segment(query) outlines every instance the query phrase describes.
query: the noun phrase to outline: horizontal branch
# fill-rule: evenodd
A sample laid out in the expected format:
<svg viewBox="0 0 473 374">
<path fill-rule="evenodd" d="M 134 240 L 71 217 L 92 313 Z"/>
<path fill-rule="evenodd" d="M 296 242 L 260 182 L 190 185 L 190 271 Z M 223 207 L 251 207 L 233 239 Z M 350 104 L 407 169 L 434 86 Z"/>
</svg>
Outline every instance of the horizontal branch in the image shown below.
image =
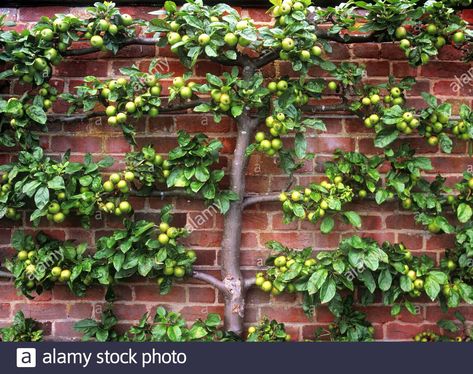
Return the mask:
<svg viewBox="0 0 473 374">
<path fill-rule="evenodd" d="M 256 68 L 260 68 L 278 59 L 279 57 L 279 50 L 273 50 L 261 56 L 254 61 L 254 65 Z"/>
<path fill-rule="evenodd" d="M 353 44 L 358 43 L 381 42 L 388 40 L 382 40 L 381 35 L 372 33 L 368 34 L 357 34 L 353 35 L 349 34 L 336 34 L 330 33 L 326 30 L 317 29 L 316 33 L 317 37 L 325 40 L 332 41 L 340 43 Z"/>
<path fill-rule="evenodd" d="M 243 206 L 242 204 L 243 209 L 249 206 L 254 205 L 259 203 L 270 202 L 278 202 L 280 193 L 267 193 L 269 194 L 249 195 L 244 199 L 243 204 Z"/>
<path fill-rule="evenodd" d="M 334 104 L 322 105 L 306 105 L 302 107 L 302 111 L 305 113 L 311 112 L 312 113 L 333 112 L 347 111 L 349 110 L 349 106 L 347 103 L 343 102 L 343 103 Z"/>
<path fill-rule="evenodd" d="M 210 60 L 225 66 L 244 66 L 245 62 L 243 56 L 240 52 L 237 52 L 237 59 L 233 60 L 227 59 L 229 58 L 219 57 L 209 57 Z"/>
<path fill-rule="evenodd" d="M 139 38 L 135 38 L 129 39 L 124 41 L 119 44 L 119 49 L 129 45 L 156 45 L 157 40 L 153 38 L 141 38 L 137 37 Z M 80 56 L 93 53 L 100 52 L 101 49 L 94 47 L 87 47 L 89 48 L 84 48 L 67 50 L 64 54 L 66 56 Z"/>
<path fill-rule="evenodd" d="M 202 104 L 210 103 L 208 102 L 210 101 L 199 99 L 197 100 L 192 100 L 177 104 L 168 104 L 167 106 L 159 108 L 159 112 L 164 113 L 168 113 L 183 110 L 194 108 Z"/>
<path fill-rule="evenodd" d="M 0 278 L 12 278 L 14 277 L 12 273 L 8 272 L 0 271 Z"/>
<path fill-rule="evenodd" d="M 226 287 L 225 286 L 224 282 L 209 274 L 196 271 L 194 271 L 192 275 L 194 279 L 200 280 L 209 284 L 213 286 L 223 293 L 226 294 L 228 291 Z"/>
<path fill-rule="evenodd" d="M 200 196 L 200 195 L 188 192 L 184 190 L 170 190 L 166 191 L 152 191 L 148 194 L 140 194 L 139 191 L 131 191 L 131 194 L 135 196 L 152 197 L 166 198 L 167 197 L 177 197 L 188 198 L 197 199 L 204 198 Z"/>
<path fill-rule="evenodd" d="M 253 277 L 245 279 L 244 283 L 244 287 L 245 291 L 246 291 L 255 285 L 255 281 L 256 281 L 255 277 Z"/>
<path fill-rule="evenodd" d="M 215 277 L 209 274 L 196 271 L 194 271 L 192 275 L 193 278 L 199 280 L 203 281 L 213 286 L 223 293 L 227 293 L 227 290 L 223 282 Z M 7 278 L 14 278 L 14 276 L 11 272 L 0 271 L 0 277 Z"/>
<path fill-rule="evenodd" d="M 48 118 L 49 122 L 72 122 L 81 121 L 96 117 L 102 117 L 106 115 L 104 112 L 87 112 L 82 114 L 72 115 L 56 115 L 58 114 L 49 115 Z M 209 103 L 205 100 L 193 100 L 177 104 L 171 104 L 167 106 L 158 108 L 160 113 L 170 113 L 190 109 L 195 107 L 204 103 Z"/>
</svg>

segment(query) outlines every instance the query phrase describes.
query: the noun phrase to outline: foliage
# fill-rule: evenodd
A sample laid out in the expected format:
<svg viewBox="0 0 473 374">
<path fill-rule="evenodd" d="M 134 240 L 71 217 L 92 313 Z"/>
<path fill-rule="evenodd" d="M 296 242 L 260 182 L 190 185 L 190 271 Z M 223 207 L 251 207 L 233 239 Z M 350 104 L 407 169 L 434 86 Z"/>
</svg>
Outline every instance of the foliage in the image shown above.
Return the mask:
<svg viewBox="0 0 473 374">
<path fill-rule="evenodd" d="M 15 279 L 15 286 L 21 293 L 29 298 L 33 298 L 32 293 L 40 294 L 44 291 L 53 288 L 56 282 L 68 282 L 72 290 L 82 290 L 92 283 L 92 277 L 81 279 L 71 279 L 71 270 L 77 265 L 87 261 L 86 257 L 84 253 L 87 248 L 86 244 L 75 245 L 70 241 L 62 241 L 56 240 L 41 232 L 34 237 L 26 234 L 22 231 L 16 231 L 13 236 L 12 244 L 17 253 L 16 257 L 12 259 L 8 259 L 5 263 L 6 268 L 12 273 Z"/>
<path fill-rule="evenodd" d="M 181 130 L 178 134 L 178 147 L 169 152 L 168 160 L 170 168 L 170 173 L 166 180 L 167 188 L 176 187 L 185 188 L 188 192 L 196 194 L 201 194 L 206 201 L 215 203 L 219 208 L 222 213 L 226 213 L 229 208 L 230 202 L 238 198 L 233 192 L 227 191 L 221 191 L 218 186 L 224 176 L 224 170 L 210 170 L 211 166 L 215 164 L 219 161 L 219 151 L 223 146 L 221 142 L 215 139 L 209 140 L 207 136 L 203 134 L 198 134 L 192 138 L 186 133 Z"/>
<path fill-rule="evenodd" d="M 15 315 L 13 319 L 13 323 L 7 327 L 0 328 L 0 340 L 4 342 L 37 342 L 43 340 L 43 331 L 38 328 L 38 324 L 35 320 L 25 317 L 22 311 L 18 311 Z"/>
<path fill-rule="evenodd" d="M 58 14 L 51 18 L 45 16 L 29 30 L 25 28 L 20 32 L 14 30 L 2 31 L 0 35 L 0 42 L 4 48 L 0 54 L 0 60 L 13 64 L 11 68 L 1 73 L 1 79 L 11 76 L 19 77 L 25 83 L 32 83 L 36 85 L 41 85 L 50 78 L 53 66 L 58 65 L 69 50 L 72 43 L 81 39 L 90 40 L 91 45 L 101 50 L 117 52 L 122 41 L 135 35 L 134 26 L 139 22 L 135 21 L 128 15 L 120 14 L 112 2 L 97 3 L 93 6 L 86 9 L 90 16 L 88 19 L 82 20 L 72 15 Z"/>
<path fill-rule="evenodd" d="M 150 65 L 148 73 L 142 72 L 135 66 L 120 69 L 120 72 L 128 77 L 101 81 L 97 78 L 93 76 L 88 76 L 84 78 L 85 85 L 76 86 L 76 94 L 62 94 L 61 97 L 67 102 L 71 104 L 68 110 L 69 113 L 74 113 L 79 107 L 85 112 L 89 112 L 95 109 L 98 103 L 106 107 L 107 123 L 111 126 L 120 126 L 126 139 L 132 144 L 135 144 L 135 132 L 133 127 L 130 123 L 130 117 L 135 118 L 139 118 L 145 115 L 152 117 L 157 117 L 161 103 L 160 97 L 162 90 L 162 86 L 159 80 L 170 76 L 161 74 L 155 70 L 157 62 L 155 59 Z"/>
<path fill-rule="evenodd" d="M 374 328 L 369 321 L 366 320 L 366 314 L 353 308 L 353 298 L 350 295 L 342 300 L 343 305 L 341 310 L 333 322 L 329 324 L 328 329 L 318 328 L 315 333 L 315 341 L 321 341 L 329 339 L 330 341 L 347 342 L 373 341 Z"/>
<path fill-rule="evenodd" d="M 47 123 L 47 111 L 52 108 L 53 104 L 57 99 L 57 89 L 51 86 L 47 83 L 43 83 L 36 92 L 30 91 L 26 93 L 19 98 L 10 97 L 7 101 L 0 98 L 0 145 L 7 147 L 13 147 L 18 144 L 25 148 L 29 148 L 38 144 L 39 138 L 37 134 L 31 131 L 35 126 L 43 131 L 47 130 L 46 121 Z"/>
<path fill-rule="evenodd" d="M 171 205 L 163 207 L 161 214 L 161 221 L 159 225 L 148 221 L 125 221 L 125 229 L 116 231 L 109 236 L 102 237 L 96 242 L 97 250 L 94 255 L 86 255 L 87 243 L 75 245 L 70 241 L 62 241 L 56 240 L 42 233 L 38 233 L 35 238 L 20 231 L 16 231 L 13 238 L 13 245 L 17 252 L 17 257 L 6 260 L 5 265 L 15 278 L 15 285 L 23 295 L 33 299 L 33 293 L 39 294 L 54 287 L 57 282 L 66 283 L 71 291 L 76 295 L 83 296 L 89 286 L 96 283 L 108 286 L 112 286 L 117 282 L 135 275 L 152 278 L 156 278 L 161 294 L 169 292 L 173 280 L 192 274 L 192 265 L 196 258 L 195 252 L 184 247 L 178 240 L 187 234 L 186 230 L 170 226 L 171 218 Z M 113 289 L 109 288 L 106 299 L 114 299 Z"/>
<path fill-rule="evenodd" d="M 105 310 L 102 314 L 101 321 L 97 321 L 90 319 L 81 320 L 75 324 L 74 329 L 84 334 L 83 339 L 85 341 L 94 340 L 102 342 L 107 341 L 150 342 L 184 342 L 201 341 L 205 342 L 218 341 L 235 341 L 240 339 L 233 334 L 220 330 L 221 320 L 219 314 L 209 314 L 205 320 L 198 319 L 188 328 L 187 323 L 179 313 L 167 311 L 162 307 L 158 307 L 152 321 L 150 323 L 148 313 L 144 314 L 137 325 L 133 326 L 123 334 L 120 334 L 114 329 L 118 321 L 111 309 Z"/>
<path fill-rule="evenodd" d="M 93 257 L 97 262 L 93 271 L 93 276 L 100 284 L 111 285 L 117 281 L 137 275 L 144 277 L 157 278 L 158 285 L 162 294 L 169 292 L 173 278 L 181 279 L 186 275 L 192 275 L 192 264 L 196 259 L 195 252 L 187 250 L 183 245 L 179 244 L 178 240 L 187 234 L 186 230 L 170 226 L 171 216 L 171 206 L 167 205 L 161 210 L 160 225 L 147 221 L 125 221 L 125 229 L 116 231 L 110 236 L 100 238 L 97 242 L 97 251 Z M 80 274 L 80 269 L 76 268 L 74 274 Z"/>
<path fill-rule="evenodd" d="M 433 0 L 420 4 L 416 1 L 406 0 L 377 0 L 369 2 L 350 0 L 336 7 L 329 7 L 325 9 L 318 9 L 315 16 L 315 22 L 317 26 L 327 22 L 332 23 L 328 31 L 329 35 L 343 35 L 343 31 L 371 33 L 372 37 L 380 41 L 400 41 L 399 45 L 412 65 L 418 65 L 427 64 L 449 41 L 457 46 L 461 46 L 471 39 L 473 35 L 467 28 L 467 23 L 458 14 L 454 8 L 457 4 Z M 350 33 L 344 38 L 350 41 Z M 469 53 L 465 53 L 465 57 L 469 58 Z M 352 14 L 357 14 L 356 19 Z"/>
<path fill-rule="evenodd" d="M 264 317 L 257 326 L 253 326 L 249 327 L 247 341 L 250 342 L 285 342 L 291 340 L 291 336 L 286 333 L 284 325 L 285 324 L 279 323 L 275 320 L 270 320 L 266 317 Z"/>
<path fill-rule="evenodd" d="M 440 335 L 430 331 L 424 331 L 416 335 L 413 340 L 417 342 L 471 342 L 473 339 L 473 333 L 472 329 L 467 326 L 465 317 L 458 311 L 454 313 L 456 320 L 444 319 L 438 321 L 437 325 L 447 333 Z"/>
<path fill-rule="evenodd" d="M 270 268 L 264 273 L 257 273 L 256 284 L 265 291 L 277 294 L 284 291 L 291 292 L 302 292 L 304 296 L 304 311 L 311 315 L 314 308 L 321 304 L 327 304 L 331 312 L 337 316 L 341 315 L 343 310 L 342 296 L 345 291 L 353 292 L 358 289 L 362 304 L 373 303 L 375 291 L 381 292 L 384 305 L 392 305 L 391 314 L 395 315 L 399 314 L 403 305 L 410 313 L 417 314 L 411 301 L 424 293 L 433 301 L 440 301 L 443 306 L 454 307 L 458 306 L 461 300 L 472 304 L 473 289 L 466 278 L 454 278 L 449 269 L 435 267 L 432 259 L 426 255 L 415 256 L 402 244 L 392 244 L 385 242 L 381 247 L 373 239 L 363 239 L 357 236 L 342 240 L 336 251 L 321 251 L 311 258 L 312 248 L 306 248 L 301 251 L 291 250 L 274 241 L 268 243 L 268 247 L 276 252 L 267 258 L 266 263 Z M 455 290 L 449 285 L 456 284 Z"/>
<path fill-rule="evenodd" d="M 326 163 L 325 175 L 328 179 L 317 184 L 313 183 L 306 188 L 298 187 L 288 192 L 283 192 L 280 196 L 286 220 L 306 219 L 313 223 L 321 221 L 321 231 L 326 234 L 334 228 L 335 222 L 331 216 L 336 213 L 342 214 L 343 219 L 356 227 L 361 226 L 361 219 L 355 212 L 343 211 L 343 205 L 351 201 L 372 198 L 380 205 L 398 198 L 403 209 L 415 212 L 417 222 L 426 226 L 431 233 L 453 233 L 455 229 L 447 218 L 449 210 L 456 211 L 459 224 L 464 224 L 471 218 L 473 210 L 470 203 L 471 190 L 469 183 L 473 188 L 473 179 L 471 173 L 464 173 L 464 180 L 456 185 L 459 194 L 454 195 L 454 190 L 445 186 L 445 179 L 438 175 L 432 182 L 421 176 L 422 172 L 432 170 L 432 165 L 428 158 L 415 156 L 415 150 L 406 144 L 402 144 L 396 150 L 390 149 L 385 150 L 383 158 L 377 155 L 370 158 L 358 152 L 335 151 L 335 160 Z M 341 194 L 333 193 L 327 196 L 326 189 L 336 192 L 347 190 L 351 193 L 343 200 Z M 381 170 L 389 166 L 383 180 Z M 331 215 L 325 217 L 326 212 Z"/>
<path fill-rule="evenodd" d="M 91 154 L 85 155 L 83 163 L 74 162 L 70 161 L 70 152 L 66 153 L 59 162 L 45 155 L 42 149 L 38 147 L 30 151 L 21 151 L 18 156 L 18 161 L 0 166 L 0 172 L 4 173 L 2 177 L 2 190 L 0 200 L 0 216 L 18 220 L 20 217 L 16 209 L 33 206 L 35 210 L 30 214 L 30 220 L 34 225 L 38 225 L 42 217 L 46 217 L 50 221 L 57 223 L 63 222 L 68 215 L 73 213 L 81 217 L 82 226 L 89 226 L 90 217 L 95 211 L 95 207 L 103 192 L 102 179 L 99 171 L 112 165 L 113 161 L 112 157 L 107 157 L 97 162 L 93 162 Z"/>
</svg>

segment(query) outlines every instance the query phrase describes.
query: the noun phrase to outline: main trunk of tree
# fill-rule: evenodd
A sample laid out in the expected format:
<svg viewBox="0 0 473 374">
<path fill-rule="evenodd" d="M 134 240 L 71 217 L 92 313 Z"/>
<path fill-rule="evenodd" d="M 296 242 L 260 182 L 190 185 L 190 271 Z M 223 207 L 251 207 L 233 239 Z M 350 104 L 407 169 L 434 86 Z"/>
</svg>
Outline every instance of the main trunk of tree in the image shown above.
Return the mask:
<svg viewBox="0 0 473 374">
<path fill-rule="evenodd" d="M 248 159 L 245 154 L 247 148 L 250 143 L 258 122 L 257 118 L 251 118 L 249 112 L 249 108 L 244 108 L 242 115 L 237 119 L 237 139 L 231 167 L 230 184 L 230 189 L 238 195 L 238 200 L 231 203 L 230 209 L 225 217 L 224 228 L 221 251 L 222 251 L 222 271 L 223 281 L 226 289 L 225 298 L 225 310 L 224 314 L 225 328 L 230 331 L 241 335 L 243 328 L 243 322 L 245 307 L 245 292 L 246 294 L 245 281 L 240 270 L 240 254 L 242 227 L 243 201 L 246 187 L 245 176 Z M 243 67 L 243 79 L 247 79 L 251 78 L 255 71 L 252 65 Z"/>
</svg>

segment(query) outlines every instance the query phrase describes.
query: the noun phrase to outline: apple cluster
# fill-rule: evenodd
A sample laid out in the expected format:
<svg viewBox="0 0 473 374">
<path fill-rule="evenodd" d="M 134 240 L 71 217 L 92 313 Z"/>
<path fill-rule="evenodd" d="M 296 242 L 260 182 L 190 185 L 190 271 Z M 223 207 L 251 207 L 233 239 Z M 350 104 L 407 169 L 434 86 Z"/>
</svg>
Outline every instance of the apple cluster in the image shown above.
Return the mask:
<svg viewBox="0 0 473 374">
<path fill-rule="evenodd" d="M 12 188 L 13 187 L 8 175 L 8 171 L 1 175 L 0 182 L 1 187 L 0 192 L 0 198 L 3 198 Z M 5 217 L 9 219 L 17 221 L 21 218 L 21 214 L 17 211 L 15 207 L 6 207 Z"/>
<path fill-rule="evenodd" d="M 131 26 L 134 22 L 133 18 L 127 14 L 122 14 L 117 17 L 113 17 L 111 20 L 110 17 L 102 18 L 98 18 L 87 24 L 86 31 L 83 35 L 84 39 L 89 39 L 91 46 L 99 49 L 103 51 L 107 51 L 108 49 L 104 42 L 104 38 L 108 38 L 109 36 L 114 37 L 118 34 L 121 26 L 125 28 Z"/>
<path fill-rule="evenodd" d="M 286 342 L 291 340 L 290 334 L 286 333 L 284 324 L 280 323 L 275 320 L 270 320 L 266 317 L 264 317 L 257 326 L 249 326 L 248 331 L 247 342 Z"/>
<path fill-rule="evenodd" d="M 100 209 L 108 213 L 111 213 L 120 216 L 124 214 L 130 214 L 132 211 L 132 205 L 122 197 L 130 192 L 129 183 L 133 182 L 135 178 L 135 174 L 130 171 L 126 171 L 121 175 L 117 173 L 111 174 L 108 180 L 103 183 L 103 188 L 106 193 L 108 201 L 99 203 Z"/>
<path fill-rule="evenodd" d="M 458 30 L 452 33 L 449 28 L 443 28 L 442 24 L 429 23 L 421 25 L 421 33 L 418 35 L 411 35 L 406 27 L 400 26 L 395 30 L 394 35 L 397 40 L 399 40 L 399 45 L 401 49 L 405 51 L 406 57 L 411 58 L 425 64 L 429 62 L 431 55 L 424 51 L 420 53 L 420 60 L 418 56 L 419 53 L 415 45 L 418 41 L 418 38 L 424 34 L 428 35 L 429 40 L 432 40 L 432 45 L 436 50 L 440 50 L 446 45 L 448 40 L 452 42 L 456 45 L 460 45 L 464 43 L 466 39 L 465 33 L 461 30 Z"/>
<path fill-rule="evenodd" d="M 302 220 L 306 219 L 313 223 L 324 217 L 328 211 L 339 211 L 344 204 L 353 200 L 354 193 L 351 187 L 344 184 L 342 176 L 337 176 L 331 181 L 324 180 L 319 184 L 311 183 L 310 188 L 298 189 L 280 194 L 280 200 L 283 205 L 283 209 L 285 216 L 292 217 L 296 217 Z"/>
<path fill-rule="evenodd" d="M 125 124 L 128 120 L 128 115 L 136 115 L 142 113 L 146 113 L 151 117 L 156 117 L 159 113 L 159 106 L 160 104 L 159 97 L 162 91 L 162 86 L 153 74 L 148 74 L 144 76 L 143 81 L 147 88 L 142 94 L 136 94 L 131 99 L 129 93 L 131 86 L 130 81 L 125 78 L 120 78 L 106 82 L 101 91 L 101 98 L 105 100 L 108 104 L 106 108 L 105 112 L 108 117 L 107 121 L 109 125 L 114 126 L 118 124 Z"/>
</svg>

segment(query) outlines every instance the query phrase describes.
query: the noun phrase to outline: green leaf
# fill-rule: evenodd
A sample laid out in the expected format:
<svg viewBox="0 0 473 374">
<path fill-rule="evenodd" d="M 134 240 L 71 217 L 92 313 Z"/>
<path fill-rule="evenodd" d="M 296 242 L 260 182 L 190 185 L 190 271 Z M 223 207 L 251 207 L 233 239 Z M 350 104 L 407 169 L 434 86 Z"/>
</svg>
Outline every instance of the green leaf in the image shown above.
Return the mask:
<svg viewBox="0 0 473 374">
<path fill-rule="evenodd" d="M 203 326 L 199 325 L 193 325 L 189 332 L 189 338 L 192 340 L 197 340 L 202 338 L 206 336 L 207 334 L 207 332 Z"/>
<path fill-rule="evenodd" d="M 391 316 L 396 316 L 400 314 L 401 310 L 401 305 L 399 304 L 394 304 L 391 308 Z"/>
<path fill-rule="evenodd" d="M 322 286 L 326 280 L 328 275 L 328 271 L 325 269 L 320 269 L 318 270 L 312 274 L 308 281 L 308 291 L 310 295 L 311 295 L 317 292 Z"/>
<path fill-rule="evenodd" d="M 211 327 L 216 327 L 221 324 L 222 321 L 220 315 L 219 315 L 215 313 L 209 313 L 205 321 L 205 325 Z"/>
<path fill-rule="evenodd" d="M 205 182 L 209 180 L 210 176 L 209 170 L 204 166 L 198 166 L 195 170 L 195 176 L 199 182 Z"/>
<path fill-rule="evenodd" d="M 47 116 L 43 109 L 41 107 L 34 105 L 30 106 L 26 108 L 26 113 L 30 118 L 36 122 L 44 125 L 47 121 Z"/>
<path fill-rule="evenodd" d="M 334 224 L 335 223 L 333 218 L 331 217 L 325 217 L 322 222 L 320 228 L 320 229 L 322 233 L 327 234 L 331 232 L 333 230 Z"/>
<path fill-rule="evenodd" d="M 344 215 L 348 220 L 354 227 L 359 228 L 361 227 L 361 219 L 359 215 L 356 212 L 352 211 L 346 211 L 348 212 L 344 212 Z"/>
<path fill-rule="evenodd" d="M 382 291 L 386 291 L 389 290 L 392 284 L 392 276 L 390 271 L 388 270 L 390 269 L 383 269 L 385 270 L 381 271 L 378 277 L 378 283 L 379 287 Z"/>
<path fill-rule="evenodd" d="M 435 280 L 438 283 L 442 285 L 447 283 L 448 281 L 448 275 L 441 271 L 432 270 L 434 271 L 429 272 L 428 276 Z"/>
<path fill-rule="evenodd" d="M 49 203 L 49 191 L 47 187 L 43 186 L 38 189 L 36 193 L 34 198 L 37 208 L 41 210 L 42 209 Z"/>
<path fill-rule="evenodd" d="M 405 275 L 402 275 L 400 279 L 400 285 L 401 289 L 405 292 L 409 292 L 412 291 L 414 286 L 413 283 L 410 278 Z"/>
<path fill-rule="evenodd" d="M 35 193 L 37 189 L 41 184 L 41 182 L 37 180 L 34 180 L 29 182 L 22 187 L 22 193 L 26 194 L 28 197 L 32 197 Z"/>
<path fill-rule="evenodd" d="M 141 256 L 138 262 L 138 271 L 140 275 L 146 277 L 151 270 L 153 266 L 154 261 L 152 257 L 148 257 L 144 255 L 142 256 Z"/>
<path fill-rule="evenodd" d="M 439 284 L 433 276 L 428 275 L 425 280 L 424 287 L 426 294 L 430 297 L 432 301 L 435 300 L 439 293 L 441 288 Z"/>
<path fill-rule="evenodd" d="M 332 300 L 336 293 L 336 284 L 334 280 L 330 279 L 324 283 L 320 290 L 320 296 L 321 302 L 322 304 L 327 303 Z"/>
<path fill-rule="evenodd" d="M 167 330 L 167 334 L 170 340 L 174 342 L 177 342 L 181 340 L 182 332 L 179 326 L 169 326 Z"/>
<path fill-rule="evenodd" d="M 418 313 L 417 309 L 416 308 L 410 301 L 406 300 L 404 303 L 404 305 L 409 312 L 413 315 L 417 315 Z"/>
<path fill-rule="evenodd" d="M 437 325 L 441 328 L 453 333 L 459 331 L 459 327 L 452 321 L 450 320 L 441 320 L 437 322 Z"/>
<path fill-rule="evenodd" d="M 307 142 L 303 133 L 297 133 L 295 137 L 295 153 L 298 158 L 302 159 L 306 156 L 307 148 Z"/>
<path fill-rule="evenodd" d="M 469 221 L 473 214 L 473 211 L 469 204 L 463 203 L 462 203 L 458 206 L 457 211 L 457 217 L 458 219 L 461 223 L 465 223 Z"/>
<path fill-rule="evenodd" d="M 389 128 L 385 129 L 384 129 L 377 134 L 376 138 L 374 143 L 376 147 L 380 148 L 384 148 L 393 142 L 398 138 L 399 134 L 398 130 L 394 130 Z"/>
<path fill-rule="evenodd" d="M 121 252 L 117 252 L 113 257 L 113 263 L 114 267 L 117 272 L 121 270 L 123 264 L 125 259 L 125 254 Z"/>
<path fill-rule="evenodd" d="M 64 180 L 61 176 L 55 176 L 53 179 L 48 182 L 48 188 L 52 189 L 53 190 L 61 190 L 65 189 Z"/>
<path fill-rule="evenodd" d="M 371 271 L 367 269 L 364 269 L 364 271 L 360 272 L 358 276 L 368 290 L 373 294 L 376 289 L 376 283 L 373 277 L 373 275 Z"/>
</svg>

